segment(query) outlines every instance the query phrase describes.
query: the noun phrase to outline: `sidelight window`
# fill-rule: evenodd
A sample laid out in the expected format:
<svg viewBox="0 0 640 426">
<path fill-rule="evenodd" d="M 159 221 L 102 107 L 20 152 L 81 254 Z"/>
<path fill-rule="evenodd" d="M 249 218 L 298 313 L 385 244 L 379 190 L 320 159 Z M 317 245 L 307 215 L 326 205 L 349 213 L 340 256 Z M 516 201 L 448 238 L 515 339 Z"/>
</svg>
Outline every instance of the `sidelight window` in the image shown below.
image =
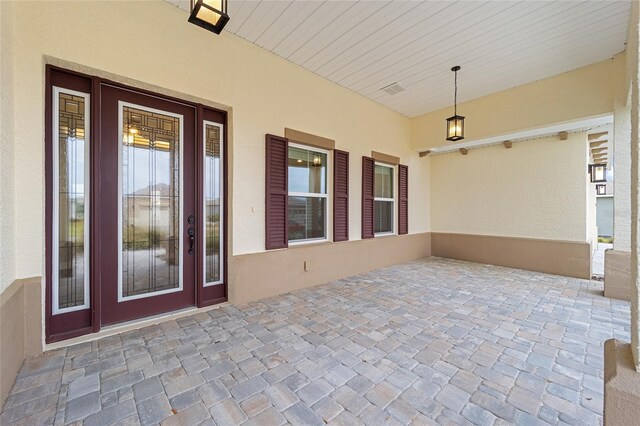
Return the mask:
<svg viewBox="0 0 640 426">
<path fill-rule="evenodd" d="M 204 231 L 205 235 L 204 242 L 204 266 L 205 286 L 223 284 L 223 230 L 222 223 L 224 211 L 223 206 L 223 188 L 222 184 L 224 175 L 223 162 L 222 125 L 205 120 L 203 129 L 204 139 L 205 161 L 204 174 L 204 218 L 205 226 Z"/>
<path fill-rule="evenodd" d="M 53 180 L 54 184 L 53 201 L 52 299 L 54 315 L 89 308 L 89 156 L 90 152 L 89 125 L 89 94 L 61 88 L 53 87 Z"/>
</svg>

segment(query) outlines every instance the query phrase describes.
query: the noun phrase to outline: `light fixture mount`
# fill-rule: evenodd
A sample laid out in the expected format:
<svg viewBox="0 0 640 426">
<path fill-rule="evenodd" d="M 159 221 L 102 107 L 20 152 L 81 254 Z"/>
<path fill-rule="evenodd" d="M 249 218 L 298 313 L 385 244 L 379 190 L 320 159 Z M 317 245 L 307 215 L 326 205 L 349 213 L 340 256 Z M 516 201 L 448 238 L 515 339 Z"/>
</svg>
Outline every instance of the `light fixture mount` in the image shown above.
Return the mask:
<svg viewBox="0 0 640 426">
<path fill-rule="evenodd" d="M 446 140 L 453 141 L 458 141 L 464 139 L 464 121 L 465 117 L 457 114 L 457 73 L 462 67 L 458 65 L 451 68 L 451 71 L 454 72 L 454 115 L 446 119 L 447 123 L 447 135 Z"/>
</svg>

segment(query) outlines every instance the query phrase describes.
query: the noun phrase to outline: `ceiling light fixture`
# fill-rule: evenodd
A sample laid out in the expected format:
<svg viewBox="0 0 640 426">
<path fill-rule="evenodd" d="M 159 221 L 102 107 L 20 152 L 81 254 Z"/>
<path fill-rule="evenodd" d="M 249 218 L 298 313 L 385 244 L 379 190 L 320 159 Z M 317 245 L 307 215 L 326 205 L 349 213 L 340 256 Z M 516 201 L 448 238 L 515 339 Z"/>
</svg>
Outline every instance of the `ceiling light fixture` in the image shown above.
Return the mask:
<svg viewBox="0 0 640 426">
<path fill-rule="evenodd" d="M 191 0 L 191 12 L 188 21 L 192 23 L 216 34 L 220 34 L 222 30 L 229 20 L 229 16 L 227 13 L 227 0 Z"/>
<path fill-rule="evenodd" d="M 457 72 L 462 68 L 459 66 L 455 66 L 450 70 L 454 72 L 454 116 L 447 118 L 447 135 L 446 140 L 453 141 L 458 141 L 464 139 L 464 121 L 465 117 L 457 115 Z"/>
</svg>

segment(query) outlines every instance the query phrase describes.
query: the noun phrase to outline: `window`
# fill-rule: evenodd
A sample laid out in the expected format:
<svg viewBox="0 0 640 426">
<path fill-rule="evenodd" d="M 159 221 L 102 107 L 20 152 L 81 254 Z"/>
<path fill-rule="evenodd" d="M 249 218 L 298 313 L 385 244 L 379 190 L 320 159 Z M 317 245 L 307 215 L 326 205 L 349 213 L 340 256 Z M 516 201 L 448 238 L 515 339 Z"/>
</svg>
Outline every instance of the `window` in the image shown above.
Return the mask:
<svg viewBox="0 0 640 426">
<path fill-rule="evenodd" d="M 374 212 L 375 224 L 374 231 L 376 235 L 383 234 L 389 234 L 394 233 L 394 209 L 395 205 L 394 194 L 394 167 L 380 164 L 376 164 L 374 178 Z"/>
<path fill-rule="evenodd" d="M 327 185 L 327 164 L 328 152 L 323 150 L 293 144 L 289 144 L 288 153 L 288 240 L 293 243 L 298 242 L 323 240 L 327 239 L 327 210 L 328 206 Z"/>
<path fill-rule="evenodd" d="M 53 197 L 53 247 L 52 256 L 53 272 L 52 276 L 53 314 L 60 314 L 89 308 L 89 162 L 90 141 L 89 136 L 89 109 L 90 103 L 89 94 L 53 86 L 53 180 L 54 184 Z"/>
</svg>

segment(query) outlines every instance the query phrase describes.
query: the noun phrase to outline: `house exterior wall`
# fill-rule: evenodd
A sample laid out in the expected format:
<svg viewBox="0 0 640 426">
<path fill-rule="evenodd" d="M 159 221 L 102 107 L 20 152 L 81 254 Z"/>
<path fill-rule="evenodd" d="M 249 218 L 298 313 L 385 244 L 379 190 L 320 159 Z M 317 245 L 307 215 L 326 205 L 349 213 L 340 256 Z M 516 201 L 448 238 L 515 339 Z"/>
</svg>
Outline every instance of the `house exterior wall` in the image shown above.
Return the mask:
<svg viewBox="0 0 640 426">
<path fill-rule="evenodd" d="M 16 218 L 16 227 L 24 233 L 16 247 L 16 276 L 41 275 L 43 260 L 43 211 L 44 55 L 50 56 L 226 105 L 232 108 L 230 131 L 233 168 L 232 221 L 233 255 L 264 251 L 264 133 L 283 134 L 285 126 L 336 139 L 336 148 L 349 151 L 351 155 L 350 239 L 359 240 L 360 216 L 360 157 L 375 150 L 398 156 L 410 169 L 410 233 L 427 232 L 427 219 L 418 212 L 427 210 L 427 197 L 420 189 L 427 176 L 425 165 L 409 148 L 410 132 L 409 119 L 333 84 L 228 33 L 218 37 L 186 22 L 186 13 L 166 3 L 159 2 L 138 2 L 42 3 L 36 8 L 26 4 L 16 3 L 16 30 L 21 36 L 16 39 L 16 65 L 21 71 L 16 76 L 16 133 L 22 141 L 16 148 L 16 167 L 20 181 L 15 203 L 25 213 Z M 123 32 L 121 28 L 134 28 L 140 42 L 133 43 L 128 32 Z M 150 49 L 142 40 L 152 39 L 161 50 Z M 100 16 L 100 21 L 87 20 L 85 16 Z M 91 43 L 87 44 L 85 34 L 91 34 Z M 58 22 L 71 22 L 75 24 L 60 26 Z M 172 28 L 163 32 L 158 28 Z"/>
<path fill-rule="evenodd" d="M 518 131 L 528 130 L 571 121 L 610 114 L 613 110 L 613 96 L 617 86 L 620 82 L 618 76 L 624 72 L 624 52 L 611 59 L 561 74 L 466 102 L 458 103 L 458 112 L 467 117 L 465 121 L 465 139 L 470 141 L 495 136 L 504 135 Z M 419 151 L 447 144 L 445 137 L 445 119 L 453 113 L 450 107 L 412 118 L 412 146 Z M 460 85 L 460 92 L 463 96 L 464 88 Z"/>
<path fill-rule="evenodd" d="M 0 195 L 0 265 L 0 292 L 4 291 L 15 279 L 15 223 L 14 200 L 15 171 L 14 162 L 15 157 L 14 146 L 15 137 L 14 128 L 14 62 L 10 59 L 14 56 L 13 17 L 13 2 L 0 2 Z"/>
<path fill-rule="evenodd" d="M 556 137 L 513 143 L 512 148 L 508 149 L 501 145 L 469 150 L 468 156 L 456 152 L 431 156 L 431 232 L 455 233 L 587 242 L 587 184 L 586 133 L 570 134 L 568 140 L 562 141 Z"/>
</svg>

